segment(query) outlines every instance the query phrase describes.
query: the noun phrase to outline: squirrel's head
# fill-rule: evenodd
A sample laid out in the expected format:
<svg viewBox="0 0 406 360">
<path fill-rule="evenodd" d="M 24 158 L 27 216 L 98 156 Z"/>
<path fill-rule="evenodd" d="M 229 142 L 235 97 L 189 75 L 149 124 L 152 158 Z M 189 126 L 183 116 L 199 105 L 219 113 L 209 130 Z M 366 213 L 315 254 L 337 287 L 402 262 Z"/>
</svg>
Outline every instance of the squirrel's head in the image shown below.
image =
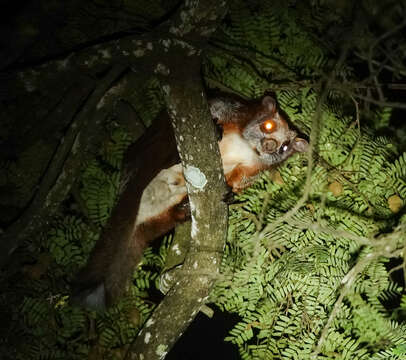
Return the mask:
<svg viewBox="0 0 406 360">
<path fill-rule="evenodd" d="M 282 116 L 278 110 L 276 101 L 271 95 L 264 95 L 261 99 L 249 101 L 238 100 L 233 98 L 216 98 L 210 101 L 210 109 L 212 116 L 223 128 L 224 134 L 232 132 L 238 132 L 249 144 L 258 155 L 261 161 L 268 166 L 279 163 L 283 161 L 295 152 L 302 152 L 306 151 L 308 147 L 308 143 L 305 139 L 298 137 L 297 132 L 291 129 L 286 119 Z"/>
</svg>

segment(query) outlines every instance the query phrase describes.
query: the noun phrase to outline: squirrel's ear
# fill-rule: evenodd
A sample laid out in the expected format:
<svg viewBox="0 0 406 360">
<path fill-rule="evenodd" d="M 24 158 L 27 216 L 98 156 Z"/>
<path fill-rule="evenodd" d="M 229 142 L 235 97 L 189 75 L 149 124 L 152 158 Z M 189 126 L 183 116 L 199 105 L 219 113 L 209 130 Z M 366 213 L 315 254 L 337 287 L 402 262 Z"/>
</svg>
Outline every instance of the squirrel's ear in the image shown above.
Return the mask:
<svg viewBox="0 0 406 360">
<path fill-rule="evenodd" d="M 221 122 L 221 119 L 223 119 L 227 116 L 228 110 L 228 105 L 226 101 L 224 99 L 220 98 L 213 98 L 215 99 L 210 99 L 208 103 L 211 115 L 214 120 L 219 123 Z"/>
<path fill-rule="evenodd" d="M 213 98 L 208 101 L 210 112 L 212 117 L 216 122 L 220 124 L 232 121 L 234 115 L 243 105 L 239 102 L 233 99 L 230 99 L 219 97 Z"/>
<path fill-rule="evenodd" d="M 293 142 L 293 147 L 295 151 L 300 152 L 305 152 L 307 151 L 309 146 L 308 141 L 302 138 L 295 138 Z"/>
<path fill-rule="evenodd" d="M 269 112 L 274 113 L 276 110 L 276 100 L 271 96 L 267 95 L 262 98 L 262 104 Z"/>
</svg>

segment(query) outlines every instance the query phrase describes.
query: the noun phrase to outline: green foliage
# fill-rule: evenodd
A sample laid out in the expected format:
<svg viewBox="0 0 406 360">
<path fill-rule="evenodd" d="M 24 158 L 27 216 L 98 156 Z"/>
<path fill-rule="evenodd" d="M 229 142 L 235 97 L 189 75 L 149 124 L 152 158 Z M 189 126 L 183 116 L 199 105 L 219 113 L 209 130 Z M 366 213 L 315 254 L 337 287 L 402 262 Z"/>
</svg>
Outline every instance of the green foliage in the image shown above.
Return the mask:
<svg viewBox="0 0 406 360">
<path fill-rule="evenodd" d="M 87 257 L 92 247 L 92 243 L 97 240 L 98 234 L 93 232 L 80 218 L 72 216 L 68 216 L 64 218 L 56 220 L 53 228 L 49 232 L 44 243 L 53 259 L 58 266 L 62 266 L 67 270 L 74 271 L 80 266 L 82 266 L 86 263 Z"/>
<path fill-rule="evenodd" d="M 214 46 L 206 59 L 205 74 L 205 79 L 209 87 L 227 88 L 249 98 L 261 96 L 268 89 L 274 90 L 286 88 L 301 88 L 315 82 L 322 77 L 336 60 L 330 55 L 326 49 L 318 45 L 300 25 L 303 15 L 281 1 L 253 1 L 249 2 L 235 1 L 227 17 L 227 22 L 221 27 L 212 41 Z M 338 75 L 347 77 L 351 72 L 350 68 L 343 66 Z M 310 15 L 308 21 L 313 19 Z"/>
<path fill-rule="evenodd" d="M 294 155 L 278 169 L 284 184 L 274 182 L 266 175 L 239 197 L 241 203 L 233 207 L 230 216 L 230 230 L 222 267 L 223 276 L 212 293 L 212 299 L 221 309 L 239 314 L 242 318 L 226 339 L 239 346 L 242 358 L 285 359 L 310 359 L 342 288 L 343 280 L 357 263 L 378 251 L 385 243 L 393 249 L 403 247 L 402 240 L 385 238 L 375 241 L 371 240 L 397 226 L 397 220 L 388 200 L 393 194 L 405 200 L 402 185 L 406 178 L 404 169 L 405 155 L 397 157 L 394 147 L 384 138 L 375 138 L 367 131 L 352 126 L 352 119 L 330 111 L 326 105 L 322 111 L 319 134 L 318 158 L 312 174 L 310 195 L 304 206 L 287 218 L 282 217 L 301 199 L 307 169 L 305 155 Z M 360 272 L 338 311 L 323 343 L 318 358 L 354 359 L 378 358 L 390 348 L 400 349 L 406 338 L 403 324 L 393 319 L 383 300 L 400 296 L 402 289 L 391 280 L 388 274 L 385 257 L 380 257 L 370 263 Z M 315 93 L 302 90 L 306 95 L 298 91 L 294 97 L 291 92 L 280 92 L 278 98 L 287 114 L 305 129 L 309 128 L 315 112 Z"/>
<path fill-rule="evenodd" d="M 137 113 L 140 117 L 143 123 L 148 127 L 163 108 L 163 99 L 158 80 L 154 77 L 152 77 L 143 84 L 140 84 L 140 89 L 135 90 L 133 95 L 130 99 L 136 109 Z"/>
<path fill-rule="evenodd" d="M 233 206 L 230 214 L 229 233 L 222 265 L 222 276 L 212 294 L 211 300 L 224 311 L 237 313 L 241 318 L 225 339 L 239 346 L 241 359 L 397 359 L 403 355 L 406 336 L 402 315 L 393 316 L 387 303 L 396 303 L 403 289 L 389 278 L 386 256 L 380 256 L 369 262 L 355 276 L 353 285 L 346 291 L 336 312 L 331 316 L 350 271 L 381 249 L 386 244 L 391 251 L 403 248 L 404 229 L 392 237 L 384 235 L 402 224 L 396 213 L 400 211 L 405 200 L 406 154 L 400 155 L 388 139 L 375 136 L 373 132 L 359 123 L 348 109 L 354 102 L 330 91 L 326 102 L 317 110 L 320 92 L 308 85 L 328 73 L 338 77 L 352 77 L 352 71 L 347 65 L 332 73 L 330 53 L 319 46 L 302 25 L 310 14 L 302 13 L 302 20 L 294 22 L 298 14 L 291 8 L 255 2 L 236 2 L 227 22 L 213 43 L 227 51 L 212 52 L 207 59 L 206 79 L 209 86 L 227 88 L 249 97 L 261 95 L 268 87 L 276 91 L 279 104 L 296 126 L 307 135 L 316 130 L 317 138 L 315 164 L 312 172 L 308 199 L 298 211 L 287 214 L 301 198 L 306 181 L 307 163 L 305 155 L 294 155 L 277 170 L 283 181 L 271 181 L 273 177 L 263 176 L 239 197 L 240 203 Z M 371 122 L 376 129 L 386 126 L 391 115 L 390 108 L 375 111 Z M 324 22 L 321 15 L 308 22 L 308 29 Z M 324 330 L 326 336 L 319 342 Z M 330 315 L 333 321 L 327 326 Z"/>
<path fill-rule="evenodd" d="M 37 239 L 38 245 L 42 250 L 42 255 L 36 254 L 37 262 L 24 268 L 25 278 L 14 285 L 3 286 L 4 293 L 0 298 L 1 302 L 10 301 L 8 286 L 14 291 L 17 298 L 9 303 L 10 319 L 14 319 L 14 325 L 4 342 L 13 343 L 16 332 L 21 332 L 25 340 L 23 346 L 19 345 L 14 359 L 83 359 L 89 356 L 99 356 L 105 359 L 121 359 L 125 354 L 125 346 L 131 343 L 155 306 L 149 299 L 151 291 L 157 291 L 159 284 L 158 274 L 163 265 L 169 244 L 167 239 L 155 253 L 151 248 L 147 251 L 143 264 L 135 274 L 134 281 L 135 285 L 128 297 L 124 298 L 115 306 L 103 313 L 92 313 L 80 308 L 69 305 L 69 289 L 64 279 L 70 279 L 86 262 L 89 254 L 99 236 L 100 231 L 108 218 L 119 190 L 121 163 L 124 152 L 133 139 L 125 130 L 112 125 L 109 137 L 101 148 L 99 156 L 86 165 L 82 174 L 79 189 L 67 205 L 65 216 L 57 217 L 48 233 L 41 239 Z"/>
</svg>

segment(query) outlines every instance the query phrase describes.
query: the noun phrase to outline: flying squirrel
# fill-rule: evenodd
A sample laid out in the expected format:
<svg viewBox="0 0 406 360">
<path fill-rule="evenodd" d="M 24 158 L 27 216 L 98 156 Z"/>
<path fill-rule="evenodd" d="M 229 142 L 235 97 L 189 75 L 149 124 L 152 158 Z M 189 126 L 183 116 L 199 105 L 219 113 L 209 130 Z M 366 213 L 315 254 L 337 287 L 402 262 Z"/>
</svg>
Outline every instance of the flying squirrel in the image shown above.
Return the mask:
<svg viewBox="0 0 406 360">
<path fill-rule="evenodd" d="M 186 188 L 175 140 L 168 116 L 161 114 L 147 130 L 142 137 L 129 147 L 124 158 L 125 170 L 123 190 L 100 237 L 91 253 L 86 266 L 80 270 L 73 283 L 73 302 L 94 309 L 102 309 L 114 303 L 125 291 L 135 267 L 141 259 L 143 251 L 152 241 L 170 231 L 176 224 L 186 221 L 190 216 Z M 233 193 L 238 193 L 250 185 L 260 172 L 274 167 L 296 152 L 305 152 L 309 143 L 304 139 L 299 137 L 296 131 L 290 128 L 288 123 L 277 107 L 275 98 L 266 94 L 259 99 L 247 100 L 231 95 L 223 94 L 207 98 L 212 118 L 223 131 L 219 146 L 226 181 Z"/>
</svg>

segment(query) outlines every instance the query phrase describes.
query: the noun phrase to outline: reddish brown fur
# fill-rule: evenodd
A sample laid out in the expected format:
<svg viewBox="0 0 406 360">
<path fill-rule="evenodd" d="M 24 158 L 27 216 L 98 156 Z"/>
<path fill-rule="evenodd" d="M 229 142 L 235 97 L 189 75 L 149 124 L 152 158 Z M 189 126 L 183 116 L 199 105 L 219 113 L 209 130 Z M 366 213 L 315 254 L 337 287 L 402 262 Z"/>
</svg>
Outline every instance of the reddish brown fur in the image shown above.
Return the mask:
<svg viewBox="0 0 406 360">
<path fill-rule="evenodd" d="M 137 216 L 143 191 L 160 170 L 169 168 L 178 161 L 176 146 L 168 118 L 161 115 L 158 120 L 136 144 L 130 148 L 126 157 L 129 167 L 130 180 L 113 211 L 111 216 L 85 267 L 80 272 L 76 282 L 76 299 L 89 307 L 112 304 L 124 291 L 132 271 L 141 258 L 143 250 L 155 239 L 169 231 L 178 223 L 186 220 L 189 216 L 187 195 L 177 204 L 168 208 L 162 213 L 135 226 Z M 271 117 L 276 113 L 275 100 L 270 97 L 264 97 L 259 100 L 247 101 L 227 95 L 219 101 L 217 97 L 212 100 L 218 104 L 217 109 L 213 104 L 212 116 L 221 115 L 216 120 L 222 127 L 224 137 L 231 134 L 223 143 L 225 151 L 237 155 L 228 157 L 230 171 L 225 173 L 226 181 L 234 192 L 240 192 L 254 181 L 257 174 L 273 165 L 258 157 L 258 150 L 242 136 L 244 130 L 250 123 L 255 124 L 255 119 L 260 119 L 264 116 Z M 286 121 L 282 119 L 281 126 L 281 138 L 288 137 L 289 129 Z M 243 154 L 247 153 L 247 158 L 238 157 L 241 148 Z M 226 157 L 222 152 L 223 166 Z M 220 106 L 224 98 L 224 109 Z M 104 294 L 100 294 L 100 285 Z M 95 300 L 99 296 L 104 298 Z"/>
<path fill-rule="evenodd" d="M 236 123 L 232 122 L 233 123 L 226 123 L 222 125 L 223 131 L 223 135 L 233 133 L 241 133 L 241 132 L 243 128 L 240 123 Z"/>
<path fill-rule="evenodd" d="M 239 192 L 241 191 L 253 183 L 257 174 L 258 174 L 265 169 L 258 166 L 253 166 L 249 167 L 241 165 L 238 165 L 230 172 L 226 174 L 226 181 L 228 185 L 232 188 L 234 192 Z"/>
<path fill-rule="evenodd" d="M 187 207 L 183 207 L 178 204 L 178 205 L 168 209 L 160 215 L 137 226 L 132 236 L 132 241 L 129 242 L 124 264 L 130 263 L 134 266 L 140 262 L 144 249 L 152 243 L 152 241 L 163 235 L 172 229 L 178 224 L 187 220 L 189 216 L 189 212 Z M 111 303 L 120 296 L 121 296 L 126 287 L 128 280 L 128 269 L 122 266 L 123 262 L 116 262 L 116 265 L 110 269 L 112 274 L 115 274 L 113 284 L 109 289 L 107 303 Z M 187 200 L 186 195 L 183 201 Z"/>
<path fill-rule="evenodd" d="M 134 267 L 141 258 L 142 252 L 150 241 L 151 237 L 143 236 L 134 233 L 134 226 L 139 207 L 142 194 L 145 188 L 161 169 L 168 168 L 180 161 L 176 148 L 176 144 L 167 115 L 161 114 L 153 124 L 139 140 L 128 149 L 124 161 L 126 169 L 123 180 L 127 183 L 104 229 L 91 254 L 85 267 L 80 270 L 73 283 L 73 301 L 90 307 L 100 307 L 87 301 L 87 296 L 95 291 L 102 284 L 105 298 L 99 301 L 105 305 L 111 305 L 122 293 Z"/>
</svg>

